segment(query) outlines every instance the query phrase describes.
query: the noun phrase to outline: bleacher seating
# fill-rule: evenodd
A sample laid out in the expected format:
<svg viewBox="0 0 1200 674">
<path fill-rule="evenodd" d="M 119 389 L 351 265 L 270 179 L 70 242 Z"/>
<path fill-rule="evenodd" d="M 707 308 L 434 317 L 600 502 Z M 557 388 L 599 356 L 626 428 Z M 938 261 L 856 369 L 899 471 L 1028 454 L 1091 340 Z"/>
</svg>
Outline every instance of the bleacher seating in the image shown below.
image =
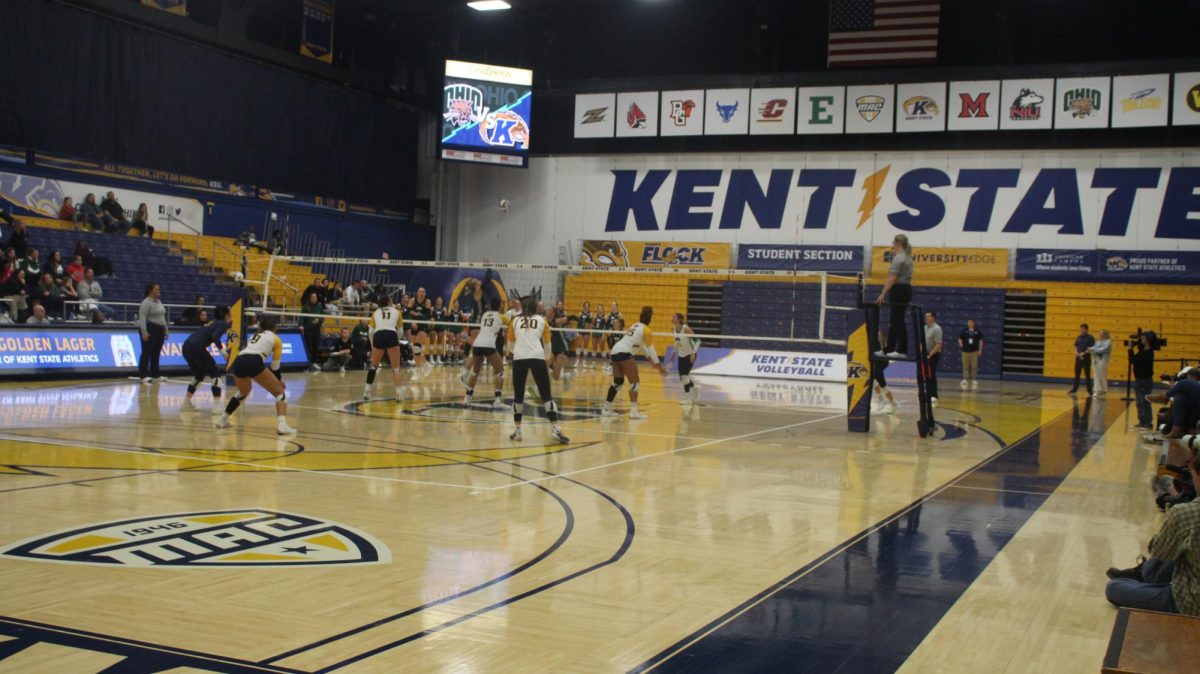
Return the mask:
<svg viewBox="0 0 1200 674">
<path fill-rule="evenodd" d="M 642 306 L 648 305 L 655 307 L 655 318 L 651 326 L 659 331 L 669 330 L 671 314 L 687 312 L 688 279 L 684 276 L 625 273 L 584 272 L 566 279 L 564 305 L 570 313 L 577 313 L 585 300 L 594 304 L 599 301 L 604 301 L 606 311 L 610 303 L 616 301 L 628 325 L 634 323 Z"/>
</svg>

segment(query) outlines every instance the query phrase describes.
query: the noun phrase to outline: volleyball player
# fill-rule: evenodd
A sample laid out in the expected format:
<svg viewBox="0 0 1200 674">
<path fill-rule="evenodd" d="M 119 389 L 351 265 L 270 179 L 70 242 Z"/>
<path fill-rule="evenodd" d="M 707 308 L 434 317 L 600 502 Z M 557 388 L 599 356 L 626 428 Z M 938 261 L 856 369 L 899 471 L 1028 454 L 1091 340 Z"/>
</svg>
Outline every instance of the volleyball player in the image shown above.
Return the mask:
<svg viewBox="0 0 1200 674">
<path fill-rule="evenodd" d="M 493 407 L 501 408 L 505 407 L 502 400 L 503 367 L 504 361 L 495 347 L 496 341 L 507 324 L 508 319 L 500 313 L 501 301 L 495 297 L 490 300 L 490 309 L 480 318 L 480 327 L 471 350 L 471 359 L 467 366 L 467 376 L 463 378 L 466 389 L 464 404 L 471 405 L 479 373 L 485 360 L 490 364 L 493 370 L 494 392 Z"/>
<path fill-rule="evenodd" d="M 672 318 L 675 346 L 675 354 L 678 374 L 684 393 L 684 401 L 691 403 L 696 401 L 698 397 L 698 391 L 697 386 L 690 376 L 690 372 L 697 358 L 700 340 L 686 323 L 685 315 L 681 313 L 675 313 Z"/>
<path fill-rule="evenodd" d="M 563 376 L 563 371 L 568 358 L 569 344 L 569 334 L 566 330 L 569 318 L 562 309 L 550 309 L 549 326 L 556 329 L 550 330 L 550 356 L 549 363 L 554 380 L 561 380 Z"/>
<path fill-rule="evenodd" d="M 447 310 L 442 297 L 438 296 L 433 303 L 431 311 L 432 325 L 430 326 L 432 338 L 431 353 L 431 358 L 434 364 L 441 365 L 449 360 L 449 355 L 446 351 L 447 336 L 445 323 L 447 315 Z"/>
<path fill-rule="evenodd" d="M 508 339 L 513 355 L 513 379 L 514 401 L 513 406 L 515 430 L 510 436 L 510 440 L 519 441 L 523 438 L 521 428 L 523 413 L 526 380 L 531 374 L 539 396 L 545 405 L 547 417 L 551 424 L 553 438 L 564 445 L 570 440 L 559 430 L 557 408 L 553 399 L 547 361 L 547 347 L 552 340 L 550 327 L 545 317 L 537 314 L 538 304 L 536 297 L 530 296 L 521 300 L 521 312 L 513 318 L 508 331 Z"/>
<path fill-rule="evenodd" d="M 373 313 L 369 323 L 371 344 L 372 344 L 370 364 L 363 393 L 363 400 L 370 400 L 371 390 L 382 358 L 386 354 L 392 367 L 396 401 L 402 401 L 404 396 L 402 381 L 402 363 L 400 353 L 400 342 L 397 326 L 401 319 L 400 312 L 392 303 L 391 296 L 383 295 L 380 299 L 381 306 Z"/>
<path fill-rule="evenodd" d="M 601 358 L 603 353 L 607 350 L 606 345 L 606 334 L 603 332 L 608 329 L 607 318 L 603 308 L 603 301 L 595 303 L 595 312 L 592 319 L 592 350 L 594 355 L 597 360 Z M 588 367 L 595 367 L 595 362 L 589 362 Z"/>
<path fill-rule="evenodd" d="M 509 307 L 504 315 L 506 319 L 506 327 L 517 316 L 521 314 L 521 299 L 516 297 L 509 297 Z M 506 358 L 507 334 L 502 331 L 497 340 L 496 348 L 502 359 Z M 511 360 L 511 353 L 508 353 L 506 359 Z"/>
<path fill-rule="evenodd" d="M 639 322 L 634 324 L 610 349 L 613 382 L 609 389 L 602 413 L 604 417 L 620 416 L 612 409 L 612 404 L 627 378 L 630 382 L 629 397 L 631 404 L 630 419 L 637 420 L 648 418 L 638 410 L 639 373 L 633 352 L 635 348 L 641 348 L 661 374 L 666 374 L 666 368 L 659 360 L 653 345 L 653 336 L 649 329 L 649 324 L 653 316 L 653 308 L 645 305 L 640 312 Z M 620 321 L 619 314 L 615 320 Z"/>
<path fill-rule="evenodd" d="M 578 316 L 578 325 L 580 332 L 580 345 L 578 357 L 575 363 L 575 367 L 579 367 L 586 364 L 587 359 L 590 358 L 590 348 L 592 345 L 592 333 L 591 331 L 593 319 L 590 302 L 584 301 Z"/>
<path fill-rule="evenodd" d="M 445 313 L 445 319 L 450 325 L 445 326 L 445 345 L 448 364 L 455 364 L 460 358 L 459 350 L 461 337 L 463 330 L 463 320 L 458 301 L 454 300 L 450 304 Z"/>
<path fill-rule="evenodd" d="M 192 399 L 199 385 L 207 378 L 212 378 L 213 414 L 219 413 L 222 394 L 221 381 L 223 374 L 208 349 L 211 344 L 228 357 L 222 339 L 230 329 L 229 316 L 230 312 L 227 307 L 220 306 L 215 309 L 215 320 L 189 335 L 182 345 L 182 354 L 189 367 L 194 380 L 187 388 L 185 398 L 180 407 L 181 411 L 197 411 Z"/>
<path fill-rule="evenodd" d="M 228 403 L 223 414 L 213 424 L 218 428 L 228 428 L 232 426 L 230 418 L 251 391 L 252 383 L 256 382 L 274 397 L 277 419 L 277 433 L 281 435 L 293 434 L 297 432 L 287 424 L 286 415 L 287 408 L 285 389 L 281 373 L 282 341 L 274 332 L 279 321 L 273 316 L 265 316 L 258 321 L 258 332 L 251 337 L 247 345 L 229 366 L 229 372 L 234 375 L 237 390 Z M 267 364 L 270 359 L 270 374 Z"/>
<path fill-rule="evenodd" d="M 411 307 L 408 312 L 409 319 L 411 323 L 408 327 L 410 333 L 414 357 L 412 363 L 418 367 L 424 367 L 426 360 L 424 353 L 425 347 L 429 342 L 428 325 L 432 312 L 428 300 L 425 288 L 420 287 L 411 302 Z"/>
</svg>

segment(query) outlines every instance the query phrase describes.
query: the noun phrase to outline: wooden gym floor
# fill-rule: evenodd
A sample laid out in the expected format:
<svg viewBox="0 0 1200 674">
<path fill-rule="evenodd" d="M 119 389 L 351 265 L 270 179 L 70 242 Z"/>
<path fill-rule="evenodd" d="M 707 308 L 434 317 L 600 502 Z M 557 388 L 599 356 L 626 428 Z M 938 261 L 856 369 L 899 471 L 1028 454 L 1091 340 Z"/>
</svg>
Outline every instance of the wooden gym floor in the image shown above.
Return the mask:
<svg viewBox="0 0 1200 674">
<path fill-rule="evenodd" d="M 1120 392 L 1094 402 L 1067 397 L 1064 387 L 988 382 L 971 393 L 944 379 L 938 438 L 916 438 L 914 390 L 900 388 L 901 414 L 877 419 L 870 435 L 845 432 L 844 386 L 711 377 L 702 379 L 701 405 L 681 406 L 678 382 L 645 369 L 642 393 L 646 422 L 597 417 L 607 381 L 598 370 L 583 369 L 560 398 L 570 445 L 552 445 L 543 419 L 526 419 L 524 442 L 510 443 L 511 413 L 462 403 L 456 368 L 441 367 L 415 381 L 418 402 L 358 401 L 363 372 L 287 375 L 294 438 L 277 438 L 269 396 L 257 389 L 229 431 L 213 431 L 209 412 L 180 413 L 183 379 L 147 387 L 124 380 L 6 383 L 0 396 L 0 672 L 311 672 L 936 671 L 1094 672 L 1101 662 L 1115 612 L 1103 601 L 1104 568 L 1129 565 L 1159 521 L 1146 485 L 1154 467 L 1153 451 L 1140 447 Z"/>
</svg>

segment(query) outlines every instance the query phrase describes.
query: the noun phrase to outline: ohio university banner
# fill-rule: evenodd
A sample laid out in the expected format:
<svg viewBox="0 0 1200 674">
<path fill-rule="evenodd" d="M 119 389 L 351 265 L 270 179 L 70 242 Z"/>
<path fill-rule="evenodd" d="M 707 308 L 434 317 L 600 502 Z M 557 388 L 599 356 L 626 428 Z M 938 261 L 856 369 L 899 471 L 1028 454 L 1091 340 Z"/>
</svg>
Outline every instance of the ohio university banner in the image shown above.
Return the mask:
<svg viewBox="0 0 1200 674">
<path fill-rule="evenodd" d="M 1050 250 L 1019 249 L 1016 255 L 1015 278 L 1021 280 L 1054 280 L 1104 282 L 1141 282 L 1191 284 L 1200 283 L 1200 252 L 1158 251 Z"/>
</svg>

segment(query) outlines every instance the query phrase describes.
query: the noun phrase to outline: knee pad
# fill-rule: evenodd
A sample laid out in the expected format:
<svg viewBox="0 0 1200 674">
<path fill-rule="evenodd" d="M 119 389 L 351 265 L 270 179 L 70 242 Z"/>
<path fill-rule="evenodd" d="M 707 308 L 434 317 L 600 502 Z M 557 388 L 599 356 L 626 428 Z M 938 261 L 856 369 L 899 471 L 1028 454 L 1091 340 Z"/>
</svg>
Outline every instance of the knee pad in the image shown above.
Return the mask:
<svg viewBox="0 0 1200 674">
<path fill-rule="evenodd" d="M 513 402 L 513 409 L 515 414 L 523 414 L 524 405 L 523 403 L 519 403 Z"/>
<path fill-rule="evenodd" d="M 558 408 L 554 400 L 548 400 L 545 405 L 547 412 L 557 412 Z"/>
<path fill-rule="evenodd" d="M 625 382 L 624 378 L 614 378 L 612 385 L 613 388 L 619 390 L 623 387 Z"/>
<path fill-rule="evenodd" d="M 189 394 L 193 394 L 196 392 L 197 388 L 195 384 L 190 384 L 187 386 L 187 390 Z"/>
<path fill-rule="evenodd" d="M 239 400 L 243 400 L 248 397 L 248 393 L 244 394 L 239 391 L 239 392 L 235 393 L 233 397 Z"/>
<path fill-rule="evenodd" d="M 286 400 L 286 392 L 281 392 L 281 393 L 275 396 L 276 403 L 277 402 L 285 402 Z"/>
<path fill-rule="evenodd" d="M 398 374 L 402 372 L 402 368 L 398 367 L 393 367 L 392 372 Z"/>
<path fill-rule="evenodd" d="M 630 389 L 630 393 L 633 393 L 638 391 L 640 386 L 640 381 L 639 383 L 635 383 L 631 385 Z"/>
<path fill-rule="evenodd" d="M 688 375 L 684 375 L 680 377 L 680 381 L 682 385 L 686 386 L 692 383 L 691 377 Z"/>
</svg>

